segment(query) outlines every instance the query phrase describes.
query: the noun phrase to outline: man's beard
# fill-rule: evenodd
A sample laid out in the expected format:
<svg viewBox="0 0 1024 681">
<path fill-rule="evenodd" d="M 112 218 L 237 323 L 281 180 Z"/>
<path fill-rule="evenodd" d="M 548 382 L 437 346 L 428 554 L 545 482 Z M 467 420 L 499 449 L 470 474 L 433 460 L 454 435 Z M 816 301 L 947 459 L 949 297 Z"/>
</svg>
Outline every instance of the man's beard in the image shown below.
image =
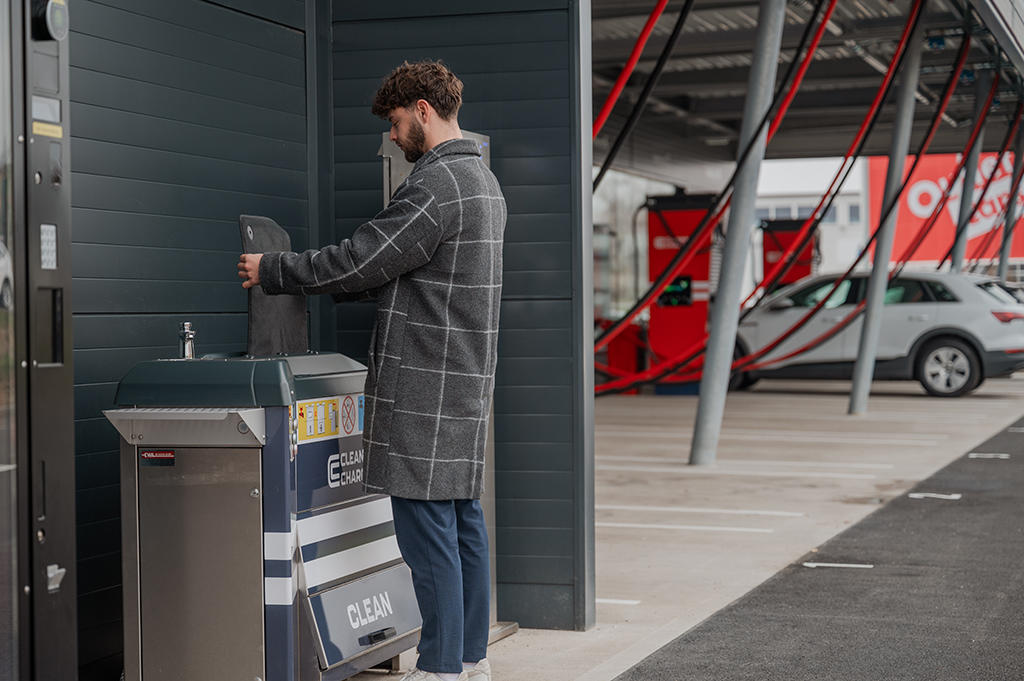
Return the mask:
<svg viewBox="0 0 1024 681">
<path fill-rule="evenodd" d="M 408 162 L 415 163 L 426 151 L 424 147 L 426 143 L 424 130 L 421 124 L 414 117 L 411 121 L 409 134 L 406 140 L 400 145 Z"/>
</svg>

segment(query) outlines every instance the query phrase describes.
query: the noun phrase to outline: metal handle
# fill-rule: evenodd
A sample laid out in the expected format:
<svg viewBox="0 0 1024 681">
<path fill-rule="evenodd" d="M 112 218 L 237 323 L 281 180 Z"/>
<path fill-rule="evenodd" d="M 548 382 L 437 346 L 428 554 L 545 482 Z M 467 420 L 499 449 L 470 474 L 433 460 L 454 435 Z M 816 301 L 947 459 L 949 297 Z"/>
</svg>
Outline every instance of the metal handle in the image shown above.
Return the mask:
<svg viewBox="0 0 1024 681">
<path fill-rule="evenodd" d="M 195 341 L 196 333 L 192 328 L 191 322 L 185 321 L 180 323 L 179 334 L 179 357 L 186 359 L 195 359 Z"/>
</svg>

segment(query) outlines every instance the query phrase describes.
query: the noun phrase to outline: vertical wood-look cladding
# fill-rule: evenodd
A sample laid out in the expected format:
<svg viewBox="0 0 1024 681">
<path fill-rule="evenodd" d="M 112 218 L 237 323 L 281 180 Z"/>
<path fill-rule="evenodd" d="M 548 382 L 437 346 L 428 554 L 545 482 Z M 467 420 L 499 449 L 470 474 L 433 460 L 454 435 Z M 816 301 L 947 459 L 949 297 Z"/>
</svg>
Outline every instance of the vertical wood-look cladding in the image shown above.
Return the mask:
<svg viewBox="0 0 1024 681">
<path fill-rule="evenodd" d="M 177 355 L 177 323 L 189 319 L 197 330 L 201 353 L 245 349 L 247 300 L 234 271 L 240 246 L 236 218 L 242 212 L 269 215 L 290 230 L 295 249 L 308 246 L 304 4 L 302 0 L 76 0 L 71 13 L 71 167 L 72 171 L 75 377 L 80 655 L 82 665 L 115 658 L 121 650 L 121 630 L 118 435 L 100 413 L 111 405 L 117 380 L 137 361 Z"/>
<path fill-rule="evenodd" d="M 573 141 L 582 123 L 574 112 L 573 39 L 577 9 L 565 0 L 539 0 L 483 3 L 460 0 L 433 2 L 352 3 L 334 0 L 334 57 L 335 239 L 344 238 L 382 207 L 380 163 L 375 155 L 387 125 L 370 114 L 370 104 L 381 79 L 403 60 L 443 59 L 465 83 L 461 127 L 491 136 L 491 163 L 506 196 L 509 214 L 504 255 L 504 283 L 495 407 L 498 583 L 498 618 L 518 621 L 522 626 L 571 629 L 586 627 L 578 584 L 586 579 L 578 554 L 581 501 L 575 479 L 585 474 L 578 462 L 586 446 L 579 434 L 579 358 L 574 343 L 574 286 L 581 285 L 572 259 L 581 226 L 578 181 L 574 198 L 572 177 L 581 172 Z M 362 359 L 366 353 L 373 306 L 353 304 L 338 307 L 338 346 L 341 351 Z"/>
</svg>

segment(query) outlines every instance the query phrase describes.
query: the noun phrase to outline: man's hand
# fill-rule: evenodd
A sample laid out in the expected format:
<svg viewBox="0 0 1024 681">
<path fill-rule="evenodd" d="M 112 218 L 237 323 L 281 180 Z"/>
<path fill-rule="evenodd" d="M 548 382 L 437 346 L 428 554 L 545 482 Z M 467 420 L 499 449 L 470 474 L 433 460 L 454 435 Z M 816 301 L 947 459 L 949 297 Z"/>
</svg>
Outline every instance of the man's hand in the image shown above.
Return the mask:
<svg viewBox="0 0 1024 681">
<path fill-rule="evenodd" d="M 238 265 L 238 276 L 245 280 L 242 284 L 243 288 L 250 288 L 259 284 L 259 267 L 263 254 L 241 254 Z"/>
</svg>

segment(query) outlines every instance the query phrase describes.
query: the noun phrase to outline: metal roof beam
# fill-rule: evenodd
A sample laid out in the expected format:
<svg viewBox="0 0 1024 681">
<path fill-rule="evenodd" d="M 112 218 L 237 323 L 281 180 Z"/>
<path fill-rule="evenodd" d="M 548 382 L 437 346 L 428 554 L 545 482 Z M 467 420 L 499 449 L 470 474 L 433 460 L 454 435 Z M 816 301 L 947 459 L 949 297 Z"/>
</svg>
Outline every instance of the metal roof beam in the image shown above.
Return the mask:
<svg viewBox="0 0 1024 681">
<path fill-rule="evenodd" d="M 749 56 L 756 29 L 733 30 L 708 32 L 685 32 L 682 40 L 673 53 L 674 58 L 720 57 L 725 56 Z M 905 17 L 895 17 L 883 19 L 852 22 L 844 28 L 845 34 L 841 36 L 826 33 L 821 42 L 822 47 L 843 47 L 855 35 L 857 42 L 864 44 L 876 41 L 887 42 L 898 40 L 905 24 Z M 633 47 L 635 39 L 616 38 L 603 40 L 595 40 L 593 44 L 593 68 L 618 65 L 624 63 Z M 958 29 L 963 22 L 951 13 L 929 14 L 924 19 L 929 30 Z M 782 50 L 794 50 L 798 45 L 804 29 L 802 25 L 792 24 L 783 29 Z M 667 41 L 667 36 L 651 36 L 645 51 L 646 55 L 657 55 Z M 641 59 L 641 64 L 646 64 L 654 59 Z"/>
<path fill-rule="evenodd" d="M 645 19 L 651 9 L 643 3 L 639 3 L 635 0 L 612 0 L 602 1 L 592 2 L 591 12 L 592 20 L 595 25 L 599 25 L 602 20 L 611 20 L 631 18 Z M 755 9 L 760 5 L 756 0 L 700 0 L 695 6 L 693 11 L 698 13 L 725 10 L 744 9 L 748 8 Z"/>
</svg>

